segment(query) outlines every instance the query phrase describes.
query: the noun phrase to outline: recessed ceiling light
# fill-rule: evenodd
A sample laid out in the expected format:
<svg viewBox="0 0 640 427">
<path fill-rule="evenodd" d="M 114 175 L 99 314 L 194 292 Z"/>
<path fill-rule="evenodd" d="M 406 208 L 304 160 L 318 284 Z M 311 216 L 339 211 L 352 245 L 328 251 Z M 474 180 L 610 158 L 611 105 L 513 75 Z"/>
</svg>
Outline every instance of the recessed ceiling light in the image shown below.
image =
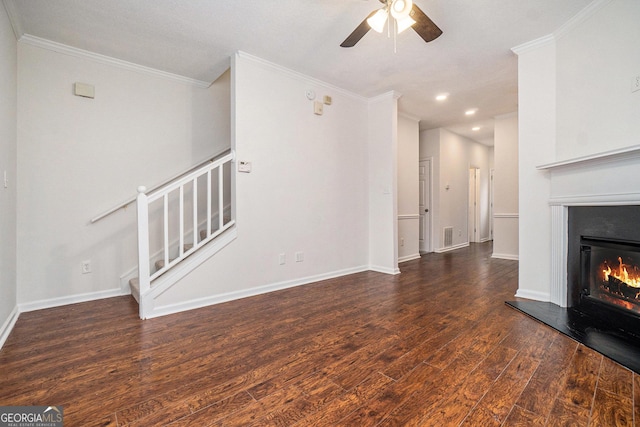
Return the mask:
<svg viewBox="0 0 640 427">
<path fill-rule="evenodd" d="M 468 110 L 465 113 L 465 115 L 474 115 L 476 113 L 478 109 L 476 108 Z"/>
<path fill-rule="evenodd" d="M 473 126 L 472 131 L 479 131 L 481 128 L 478 126 L 474 127 Z"/>
<path fill-rule="evenodd" d="M 436 96 L 436 100 L 439 101 L 443 101 L 447 99 L 449 94 L 448 93 L 444 93 Z"/>
</svg>

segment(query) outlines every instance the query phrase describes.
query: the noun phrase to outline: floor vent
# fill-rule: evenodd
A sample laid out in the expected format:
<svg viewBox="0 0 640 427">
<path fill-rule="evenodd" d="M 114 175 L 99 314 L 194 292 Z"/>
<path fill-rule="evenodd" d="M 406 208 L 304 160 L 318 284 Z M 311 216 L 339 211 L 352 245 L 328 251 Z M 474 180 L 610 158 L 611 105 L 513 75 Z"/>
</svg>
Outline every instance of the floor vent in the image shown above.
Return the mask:
<svg viewBox="0 0 640 427">
<path fill-rule="evenodd" d="M 453 243 L 453 227 L 446 227 L 443 229 L 444 235 L 444 240 L 443 238 L 444 243 L 444 247 L 451 247 Z"/>
</svg>

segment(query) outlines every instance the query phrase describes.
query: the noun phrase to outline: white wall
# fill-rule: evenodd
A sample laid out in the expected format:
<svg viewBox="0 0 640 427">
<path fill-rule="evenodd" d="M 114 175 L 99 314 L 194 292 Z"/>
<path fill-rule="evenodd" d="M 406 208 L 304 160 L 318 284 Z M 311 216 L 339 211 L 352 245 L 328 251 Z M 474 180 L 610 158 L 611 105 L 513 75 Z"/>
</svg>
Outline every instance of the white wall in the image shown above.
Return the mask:
<svg viewBox="0 0 640 427">
<path fill-rule="evenodd" d="M 81 55 L 68 55 L 31 43 L 19 42 L 18 47 L 18 178 L 17 264 L 18 302 L 27 309 L 119 294 L 119 276 L 136 265 L 135 205 L 120 211 L 94 224 L 89 223 L 89 219 L 134 195 L 137 185 L 155 185 L 229 145 L 230 135 L 229 78 L 210 88 L 202 88 L 177 79 L 97 61 Z M 72 89 L 75 81 L 95 85 L 95 99 L 73 96 Z M 80 263 L 91 259 L 93 273 L 81 274 Z"/>
<path fill-rule="evenodd" d="M 310 78 L 244 54 L 239 54 L 234 58 L 235 116 L 235 146 L 238 160 L 252 162 L 252 172 L 236 174 L 237 239 L 156 300 L 156 308 L 169 311 L 190 305 L 197 306 L 295 285 L 320 278 L 368 269 L 368 218 L 369 212 L 368 139 L 368 104 L 366 100 Z M 324 115 L 313 115 L 313 104 L 304 94 L 309 89 L 315 91 L 317 99 L 329 94 L 333 99 L 332 105 L 324 105 Z M 304 252 L 304 262 L 295 262 L 295 252 Z M 286 264 L 279 265 L 280 253 L 286 254 Z"/>
<path fill-rule="evenodd" d="M 12 322 L 17 316 L 16 254 L 16 224 L 17 188 L 16 184 L 17 168 L 16 124 L 17 108 L 17 43 L 9 20 L 2 2 L 0 2 L 0 100 L 0 166 L 0 348 L 6 338 Z M 4 174 L 6 170 L 8 185 L 4 187 Z"/>
<path fill-rule="evenodd" d="M 435 131 L 422 132 L 420 136 L 420 158 L 434 157 L 434 163 L 440 165 L 434 169 L 433 197 L 434 203 L 432 208 L 434 227 L 434 246 L 436 251 L 443 251 L 443 228 L 452 226 L 454 230 L 452 248 L 468 245 L 468 209 L 469 187 L 469 168 L 474 167 L 480 170 L 480 239 L 485 240 L 489 239 L 489 170 L 490 166 L 489 147 L 483 145 L 442 128 Z"/>
<path fill-rule="evenodd" d="M 519 296 L 549 301 L 550 289 L 551 214 L 549 204 L 551 185 L 549 172 L 535 170 L 536 166 L 639 144 L 640 124 L 638 113 L 640 109 L 640 91 L 631 93 L 631 77 L 640 73 L 640 57 L 637 53 L 638 23 L 640 19 L 640 3 L 634 0 L 614 0 L 609 2 L 597 2 L 578 18 L 550 37 L 514 49 L 519 56 L 519 69 L 520 239 Z M 582 194 L 592 186 L 593 181 L 582 180 L 571 194 Z M 637 182 L 637 176 L 628 176 L 629 182 Z M 609 192 L 616 193 L 617 189 L 613 185 Z M 598 179 L 606 179 L 606 174 L 601 174 Z"/>
<path fill-rule="evenodd" d="M 419 248 L 419 189 L 418 176 L 419 154 L 419 120 L 403 114 L 398 114 L 398 168 L 397 172 L 398 180 L 398 258 L 400 262 L 420 257 Z"/>
<path fill-rule="evenodd" d="M 372 270 L 393 274 L 398 274 L 398 243 L 397 239 L 398 231 L 397 219 L 398 207 L 397 189 L 398 117 L 398 110 L 397 101 L 400 95 L 394 92 L 390 92 L 369 100 L 368 119 L 368 171 L 369 211 L 368 215 L 369 225 L 369 265 Z"/>
<path fill-rule="evenodd" d="M 518 259 L 518 117 L 516 112 L 508 115 L 496 117 L 494 123 L 494 164 L 493 243 L 493 257 L 507 259 Z"/>
<path fill-rule="evenodd" d="M 556 60 L 554 43 L 547 43 L 530 50 L 518 53 L 519 71 L 519 213 L 519 287 L 517 295 L 534 299 L 549 300 L 550 263 L 548 255 L 551 249 L 550 239 L 551 227 L 548 201 L 550 193 L 549 177 L 544 173 L 536 170 L 536 166 L 548 162 L 553 155 L 555 147 L 556 100 L 555 73 Z"/>
<path fill-rule="evenodd" d="M 595 14 L 588 17 L 557 42 L 557 140 L 556 153 L 557 159 L 571 158 L 634 145 L 640 143 L 640 92 L 631 93 L 632 77 L 640 75 L 640 50 L 637 43 L 640 38 L 640 3 L 636 0 L 613 0 Z"/>
</svg>

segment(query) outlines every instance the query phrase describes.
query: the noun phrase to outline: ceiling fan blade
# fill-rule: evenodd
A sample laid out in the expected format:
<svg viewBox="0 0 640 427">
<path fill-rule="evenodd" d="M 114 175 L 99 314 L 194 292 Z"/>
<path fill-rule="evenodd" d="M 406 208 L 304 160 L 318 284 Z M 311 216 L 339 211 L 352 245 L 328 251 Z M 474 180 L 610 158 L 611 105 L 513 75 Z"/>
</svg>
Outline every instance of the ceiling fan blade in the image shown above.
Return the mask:
<svg viewBox="0 0 640 427">
<path fill-rule="evenodd" d="M 362 22 L 340 45 L 342 47 L 352 47 L 370 30 L 370 26 L 366 21 L 375 14 L 377 10 L 372 11 Z"/>
<path fill-rule="evenodd" d="M 414 3 L 412 9 L 409 16 L 417 22 L 412 27 L 419 36 L 426 42 L 432 41 L 438 37 L 443 33 L 441 29 Z"/>
</svg>

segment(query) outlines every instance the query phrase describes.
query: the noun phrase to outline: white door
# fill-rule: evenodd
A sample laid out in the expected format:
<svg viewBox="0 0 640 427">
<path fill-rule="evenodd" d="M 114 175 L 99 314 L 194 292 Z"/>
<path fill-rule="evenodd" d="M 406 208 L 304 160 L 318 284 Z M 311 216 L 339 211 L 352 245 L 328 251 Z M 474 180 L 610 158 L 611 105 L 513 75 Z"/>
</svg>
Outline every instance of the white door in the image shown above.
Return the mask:
<svg viewBox="0 0 640 427">
<path fill-rule="evenodd" d="M 480 242 L 479 235 L 479 168 L 469 168 L 469 189 L 468 212 L 468 242 Z"/>
<path fill-rule="evenodd" d="M 493 185 L 494 181 L 494 169 L 490 169 L 489 193 L 489 204 L 490 202 L 489 210 L 489 236 L 490 240 L 493 240 L 493 207 L 494 189 Z"/>
<path fill-rule="evenodd" d="M 424 160 L 419 162 L 419 247 L 420 253 L 432 252 L 430 232 L 431 215 L 430 208 L 430 197 L 431 185 L 430 180 L 431 160 Z"/>
</svg>

